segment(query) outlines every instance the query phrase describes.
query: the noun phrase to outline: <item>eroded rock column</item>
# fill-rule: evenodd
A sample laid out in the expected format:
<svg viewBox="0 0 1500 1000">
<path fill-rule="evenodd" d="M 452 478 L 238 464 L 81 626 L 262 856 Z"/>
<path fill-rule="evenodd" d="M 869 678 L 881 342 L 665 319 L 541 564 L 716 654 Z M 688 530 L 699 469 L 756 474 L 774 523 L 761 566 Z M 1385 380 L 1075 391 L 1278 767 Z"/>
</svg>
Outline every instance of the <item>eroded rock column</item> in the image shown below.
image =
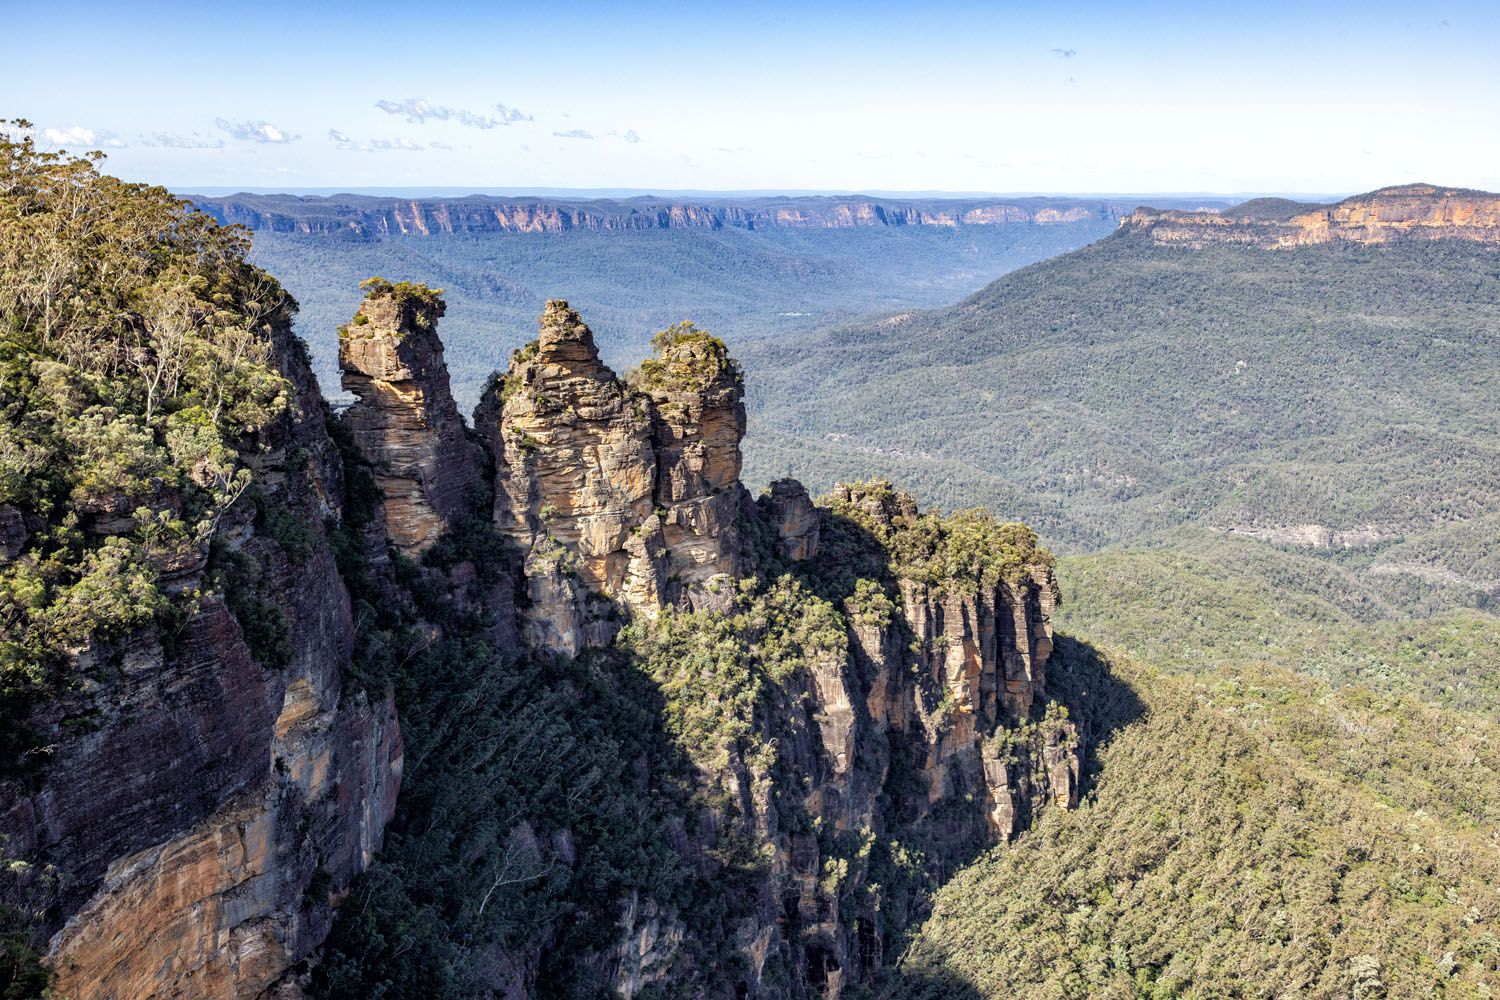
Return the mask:
<svg viewBox="0 0 1500 1000">
<path fill-rule="evenodd" d="M 375 280 L 352 322 L 340 330 L 339 356 L 343 388 L 359 397 L 345 417 L 358 445 L 373 466 L 383 499 L 387 535 L 403 554 L 414 557 L 422 553 L 468 509 L 468 491 L 478 479 L 481 467 L 478 448 L 470 441 L 452 395 L 436 324 L 445 307 L 438 293 L 424 286 Z"/>
</svg>

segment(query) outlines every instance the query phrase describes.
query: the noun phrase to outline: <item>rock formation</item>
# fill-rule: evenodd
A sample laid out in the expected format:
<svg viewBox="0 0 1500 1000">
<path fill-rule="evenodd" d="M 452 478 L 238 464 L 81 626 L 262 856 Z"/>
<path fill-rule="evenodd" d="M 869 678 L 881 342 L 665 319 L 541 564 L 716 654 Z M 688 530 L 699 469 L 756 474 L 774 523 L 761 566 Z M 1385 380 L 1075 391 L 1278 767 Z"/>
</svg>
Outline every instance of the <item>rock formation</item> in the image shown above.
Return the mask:
<svg viewBox="0 0 1500 1000">
<path fill-rule="evenodd" d="M 1199 247 L 1212 243 L 1232 243 L 1279 249 L 1333 242 L 1372 244 L 1408 241 L 1453 240 L 1500 244 L 1500 195 L 1479 191 L 1445 188 L 1426 183 L 1385 188 L 1329 205 L 1307 205 L 1279 199 L 1260 199 L 1218 212 L 1186 212 L 1139 208 L 1120 222 L 1122 231 L 1143 233 L 1157 243 Z"/>
<path fill-rule="evenodd" d="M 771 483 L 766 499 L 767 513 L 778 538 L 780 553 L 788 561 L 801 562 L 813 558 L 817 552 L 819 533 L 819 515 L 806 489 L 795 479 L 787 478 Z"/>
<path fill-rule="evenodd" d="M 628 384 L 601 362 L 589 329 L 565 301 L 548 302 L 538 340 L 515 353 L 505 377 L 493 380 L 476 413 L 476 426 L 490 443 L 495 460 L 495 526 L 517 542 L 525 557 L 527 635 L 534 646 L 569 653 L 608 642 L 627 613 L 651 617 L 665 604 L 699 608 L 722 600 L 735 576 L 738 556 L 737 514 L 741 501 L 739 444 L 746 427 L 740 376 L 719 341 L 694 331 L 669 331 L 659 339 L 659 353 Z"/>
<path fill-rule="evenodd" d="M 325 516 L 337 517 L 344 496 L 340 460 L 325 430 L 318 388 L 283 318 L 272 332 L 274 358 L 296 392 L 294 410 L 247 441 L 244 456 L 270 503 L 307 527 L 293 548 L 269 534 L 248 502 L 231 508 L 218 534 L 234 558 L 252 562 L 283 642 L 276 666 L 265 664 L 223 595 L 209 588 L 207 554 L 176 569 L 175 592 L 211 591 L 190 608 L 175 636 L 153 626 L 117 640 L 98 638 L 76 654 L 75 670 L 89 682 L 41 706 L 28 723 L 51 745 L 41 783 L 0 782 L 0 841 L 7 854 L 62 873 L 49 958 L 58 972 L 57 995 L 83 1000 L 165 997 L 255 997 L 321 944 L 332 922 L 333 905 L 378 850 L 394 807 L 402 769 L 401 736 L 390 697 L 351 690 L 344 681 L 355 647 L 349 600 L 323 532 Z"/>
<path fill-rule="evenodd" d="M 630 380 L 631 387 L 651 399 L 653 422 L 652 443 L 657 462 L 655 498 L 665 545 L 666 600 L 672 604 L 692 607 L 725 606 L 738 571 L 740 544 L 738 520 L 742 497 L 740 444 L 747 426 L 741 373 L 721 341 L 685 323 L 656 335 L 657 356 L 644 362 Z"/>
<path fill-rule="evenodd" d="M 575 202 L 475 196 L 466 198 L 413 200 L 348 196 L 347 202 L 328 199 L 290 202 L 286 196 L 237 195 L 232 197 L 199 199 L 196 206 L 223 222 L 242 225 L 253 230 L 306 233 L 344 233 L 363 237 L 424 236 L 458 233 L 621 231 L 672 229 L 835 228 L 925 226 L 1061 225 L 1088 220 L 1117 218 L 1120 206 L 1111 202 L 1027 199 L 1009 202 L 990 199 L 946 199 L 927 201 L 857 198 L 745 199 L 709 204 L 680 203 L 653 198 Z"/>
<path fill-rule="evenodd" d="M 365 284 L 370 290 L 351 323 L 340 329 L 339 354 L 343 388 L 359 398 L 345 416 L 358 446 L 373 465 L 384 502 L 385 528 L 390 539 L 405 555 L 414 556 L 428 548 L 467 508 L 467 495 L 480 476 L 479 449 L 468 440 L 466 428 L 451 395 L 448 375 L 435 325 L 445 309 L 439 294 L 419 285 L 398 284 L 373 279 Z"/>
<path fill-rule="evenodd" d="M 653 630 L 686 626 L 707 643 L 732 641 L 737 666 L 683 710 L 712 717 L 729 704 L 734 736 L 677 745 L 670 763 L 631 765 L 642 811 L 659 795 L 677 796 L 667 837 L 682 872 L 725 897 L 700 913 L 639 886 L 598 904 L 617 933 L 574 959 L 577 981 L 622 994 L 837 1000 L 871 985 L 888 961 L 887 895 L 919 901 L 932 882 L 984 847 L 1016 835 L 1039 808 L 1077 803 L 1080 750 L 1076 728 L 1048 700 L 1045 682 L 1057 592 L 1049 558 L 1029 530 L 975 514 L 936 518 L 884 482 L 840 487 L 817 505 L 795 480 L 778 481 L 756 502 L 739 483 L 745 416 L 741 373 L 721 341 L 685 323 L 657 335 L 654 355 L 623 381 L 601 362 L 589 328 L 565 302 L 549 302 L 536 341 L 516 351 L 475 412 L 487 457 L 456 415 L 435 330 L 442 300 L 424 287 L 379 282 L 340 339 L 346 386 L 360 397 L 342 419 L 351 440 L 336 448 L 312 377 L 284 321 L 271 345 L 297 399 L 288 415 L 245 442 L 240 458 L 264 496 L 228 509 L 214 557 L 172 568 L 174 593 L 205 592 L 174 637 L 153 626 L 79 651 L 77 671 L 93 679 L 34 713 L 55 747 L 41 784 L 0 783 L 0 831 L 7 853 L 66 871 L 50 942 L 61 994 L 79 1000 L 295 996 L 353 881 L 380 848 L 403 772 L 402 743 L 391 696 L 351 686 L 360 631 L 351 615 L 351 587 L 365 615 L 398 617 L 423 644 L 449 635 L 484 671 L 506 671 L 531 653 L 611 657 L 635 675 L 679 666 L 650 659 Z M 570 868 L 584 851 L 563 820 L 508 815 L 501 849 Z M 485 953 L 494 988 L 520 1000 L 546 993 L 538 971 L 547 940 Z M 431 546 L 483 501 L 485 457 L 493 459 L 493 529 L 469 548 Z M 324 526 L 350 516 L 354 477 L 371 474 L 379 494 L 340 535 L 340 559 L 363 566 L 344 578 Z M 0 558 L 26 546 L 27 519 L 0 506 Z M 123 510 L 94 517 L 89 530 L 107 531 L 135 516 Z M 390 545 L 413 559 L 396 574 L 385 554 Z M 725 963 L 693 971 L 705 947 Z M 913 844 L 905 868 L 888 860 Z"/>
<path fill-rule="evenodd" d="M 668 613 L 757 613 L 758 600 L 795 617 L 800 591 L 772 581 L 789 567 L 812 588 L 839 588 L 854 568 L 866 574 L 841 598 L 846 634 L 803 642 L 795 670 L 754 723 L 761 746 L 778 748 L 772 758 L 705 747 L 700 782 L 710 807 L 699 831 L 739 829 L 769 853 L 771 874 L 749 916 L 717 932 L 734 940 L 749 972 L 739 988 L 755 998 L 800 996 L 769 985 L 770 963 L 793 968 L 809 995 L 835 1000 L 883 965 L 878 902 L 863 908 L 849 901 L 870 878 L 868 854 L 847 849 L 860 838 L 926 839 L 938 859 L 1013 837 L 1043 805 L 1073 806 L 1079 795 L 1078 731 L 1047 702 L 1045 683 L 1057 589 L 1049 561 L 1027 529 L 971 515 L 948 523 L 921 513 L 911 498 L 880 483 L 838 488 L 819 508 L 795 480 L 781 480 L 754 504 L 738 482 L 744 417 L 740 374 L 721 342 L 685 324 L 657 335 L 656 354 L 623 382 L 601 363 L 588 328 L 565 302 L 550 302 L 537 341 L 515 352 L 505 376 L 493 380 L 475 417 L 496 458 L 495 523 L 525 554 L 525 635 L 532 647 L 570 654 L 610 643 L 624 620 L 651 622 Z M 695 932 L 672 910 L 633 895 L 620 920 L 623 936 L 598 973 L 628 996 L 670 975 L 674 954 Z M 713 839 L 681 849 L 712 851 Z M 895 564 L 897 550 L 921 564 Z"/>
</svg>

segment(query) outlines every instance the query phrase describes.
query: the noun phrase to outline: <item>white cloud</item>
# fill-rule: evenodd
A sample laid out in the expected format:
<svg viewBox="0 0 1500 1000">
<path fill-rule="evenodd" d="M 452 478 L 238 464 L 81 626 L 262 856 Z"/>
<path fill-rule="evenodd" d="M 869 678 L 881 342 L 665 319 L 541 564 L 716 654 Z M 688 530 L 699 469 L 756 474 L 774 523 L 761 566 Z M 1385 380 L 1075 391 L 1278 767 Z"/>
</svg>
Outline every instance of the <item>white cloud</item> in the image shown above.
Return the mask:
<svg viewBox="0 0 1500 1000">
<path fill-rule="evenodd" d="M 411 140 L 399 137 L 390 139 L 378 138 L 362 143 L 335 129 L 330 129 L 327 134 L 336 149 L 361 152 L 392 151 L 421 151 L 428 148 Z M 433 144 L 436 149 L 439 144 Z"/>
<path fill-rule="evenodd" d="M 1070 59 L 1077 55 L 1077 50 L 1070 48 L 1053 48 L 1051 51 L 1061 58 Z"/>
<path fill-rule="evenodd" d="M 48 128 L 43 131 L 47 140 L 58 145 L 79 147 L 83 146 L 93 148 L 124 148 L 128 145 L 116 133 L 106 130 L 97 130 L 78 126 L 62 129 Z"/>
<path fill-rule="evenodd" d="M 215 122 L 216 126 L 237 140 L 266 144 L 284 144 L 299 140 L 301 135 L 291 134 L 264 120 L 254 121 L 230 121 L 219 117 Z"/>
<path fill-rule="evenodd" d="M 421 98 L 409 98 L 399 101 L 383 99 L 375 103 L 375 107 L 389 114 L 403 117 L 409 122 L 415 124 L 426 124 L 429 120 L 452 121 L 462 126 L 485 130 L 518 122 L 528 122 L 533 120 L 533 116 L 503 104 L 493 105 L 494 115 L 479 114 L 468 110 L 433 103 Z"/>
<path fill-rule="evenodd" d="M 554 131 L 553 135 L 557 137 L 584 140 L 591 140 L 595 138 L 594 134 L 582 129 L 573 129 L 566 131 Z"/>
<path fill-rule="evenodd" d="M 155 132 L 148 138 L 141 138 L 141 144 L 147 146 L 186 149 L 214 149 L 223 148 L 225 144 L 224 140 L 216 137 L 205 136 L 198 133 L 187 134 Z"/>
<path fill-rule="evenodd" d="M 635 144 L 641 142 L 640 136 L 632 129 L 622 133 L 616 132 L 611 132 L 610 134 L 619 138 L 628 143 Z"/>
<path fill-rule="evenodd" d="M 530 122 L 534 120 L 534 116 L 503 104 L 494 104 L 494 109 L 503 123 L 508 124 L 519 122 Z"/>
</svg>

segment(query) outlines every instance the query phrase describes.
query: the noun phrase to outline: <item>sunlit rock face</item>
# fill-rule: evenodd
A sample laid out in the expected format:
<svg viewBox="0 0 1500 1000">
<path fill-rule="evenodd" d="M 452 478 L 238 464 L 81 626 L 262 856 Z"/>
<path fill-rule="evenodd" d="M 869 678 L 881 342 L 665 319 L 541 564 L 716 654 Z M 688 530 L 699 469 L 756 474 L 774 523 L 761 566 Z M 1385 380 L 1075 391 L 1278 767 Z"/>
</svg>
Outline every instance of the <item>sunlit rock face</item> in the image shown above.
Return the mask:
<svg viewBox="0 0 1500 1000">
<path fill-rule="evenodd" d="M 1277 250 L 1333 242 L 1372 244 L 1411 241 L 1452 240 L 1500 244 L 1500 195 L 1424 184 L 1414 184 L 1382 189 L 1331 205 L 1305 205 L 1281 199 L 1258 199 L 1219 213 L 1139 209 L 1120 222 L 1122 231 L 1144 233 L 1157 243 L 1199 247 L 1214 243 L 1236 243 Z"/>
<path fill-rule="evenodd" d="M 467 509 L 468 491 L 480 480 L 479 448 L 470 440 L 450 390 L 449 378 L 436 328 L 444 309 L 441 299 L 401 294 L 401 285 L 384 292 L 379 286 L 363 301 L 352 323 L 340 329 L 339 354 L 343 388 L 359 398 L 344 417 L 360 448 L 373 467 L 384 501 L 385 530 L 394 544 L 407 556 L 420 555 Z"/>
<path fill-rule="evenodd" d="M 538 340 L 514 353 L 507 373 L 490 384 L 476 413 L 476 427 L 489 442 L 495 461 L 495 527 L 515 540 L 524 555 L 528 606 L 524 613 L 526 636 L 534 646 L 569 653 L 608 642 L 628 614 L 652 617 L 664 606 L 704 607 L 727 601 L 737 575 L 740 450 L 746 420 L 738 369 L 704 339 L 669 342 L 628 382 L 601 363 L 591 330 L 565 302 L 552 301 L 543 313 Z"/>
</svg>

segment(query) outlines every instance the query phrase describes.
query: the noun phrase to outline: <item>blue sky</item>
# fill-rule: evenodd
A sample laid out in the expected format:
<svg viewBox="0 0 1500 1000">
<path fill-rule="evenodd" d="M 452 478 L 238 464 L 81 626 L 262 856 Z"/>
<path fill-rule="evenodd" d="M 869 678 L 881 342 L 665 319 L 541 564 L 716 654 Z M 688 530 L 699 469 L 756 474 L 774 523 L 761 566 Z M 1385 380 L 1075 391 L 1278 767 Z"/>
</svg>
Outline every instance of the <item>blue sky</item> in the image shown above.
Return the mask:
<svg viewBox="0 0 1500 1000">
<path fill-rule="evenodd" d="M 1027 3 L 552 3 L 166 3 L 149 4 L 8 3 L 7 54 L 0 66 L 0 114 L 30 118 L 49 142 L 71 149 L 105 147 L 114 173 L 178 187 L 557 187 L 1095 192 L 1349 192 L 1416 180 L 1500 190 L 1500 4 L 1490 3 Z"/>
</svg>

